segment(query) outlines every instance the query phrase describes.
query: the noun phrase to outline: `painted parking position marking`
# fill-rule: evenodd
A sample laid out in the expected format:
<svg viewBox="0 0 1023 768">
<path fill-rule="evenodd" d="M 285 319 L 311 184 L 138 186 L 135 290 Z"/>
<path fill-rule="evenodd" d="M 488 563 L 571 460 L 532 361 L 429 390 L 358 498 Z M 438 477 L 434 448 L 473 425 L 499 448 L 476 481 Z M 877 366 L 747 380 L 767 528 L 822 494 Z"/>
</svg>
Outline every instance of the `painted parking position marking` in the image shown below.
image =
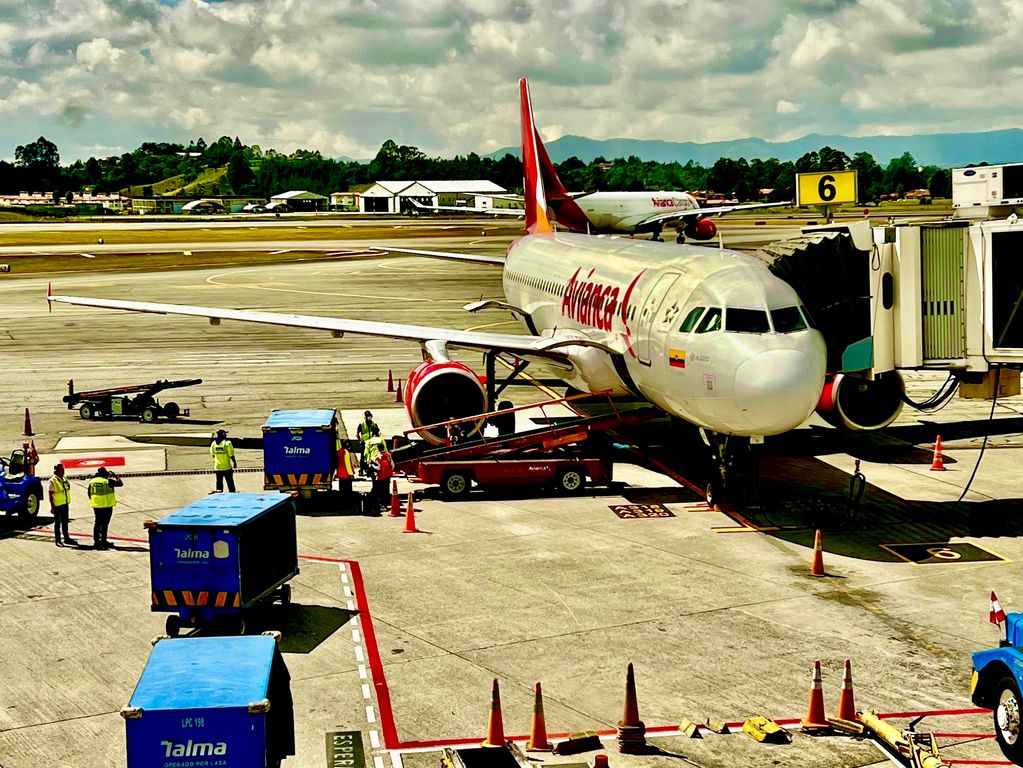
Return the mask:
<svg viewBox="0 0 1023 768">
<path fill-rule="evenodd" d="M 662 518 L 675 517 L 675 515 L 662 504 L 654 503 L 652 504 L 637 504 L 609 505 L 609 509 L 622 519 Z"/>
<path fill-rule="evenodd" d="M 66 458 L 61 461 L 66 470 L 79 469 L 88 469 L 102 467 L 122 467 L 126 465 L 126 460 L 124 456 L 99 456 L 95 457 L 84 457 Z"/>
<path fill-rule="evenodd" d="M 964 542 L 924 542 L 926 543 L 881 544 L 880 547 L 901 560 L 919 565 L 993 561 L 1011 562 L 1008 558 L 972 543 Z"/>
</svg>

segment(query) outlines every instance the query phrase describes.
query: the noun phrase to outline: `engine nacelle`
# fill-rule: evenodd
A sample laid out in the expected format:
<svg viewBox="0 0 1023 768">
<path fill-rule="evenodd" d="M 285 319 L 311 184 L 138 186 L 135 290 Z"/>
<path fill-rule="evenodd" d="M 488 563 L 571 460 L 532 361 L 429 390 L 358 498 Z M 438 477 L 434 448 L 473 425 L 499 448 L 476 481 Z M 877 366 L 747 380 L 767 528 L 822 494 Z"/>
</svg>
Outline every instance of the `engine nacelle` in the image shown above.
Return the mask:
<svg viewBox="0 0 1023 768">
<path fill-rule="evenodd" d="M 904 383 L 900 374 L 894 370 L 877 375 L 873 380 L 845 374 L 828 374 L 816 410 L 818 414 L 833 426 L 853 431 L 867 431 L 880 429 L 891 424 L 900 413 L 903 406 Z"/>
<path fill-rule="evenodd" d="M 708 240 L 714 238 L 717 233 L 717 228 L 715 222 L 710 218 L 705 217 L 698 219 L 684 228 L 683 233 L 687 238 L 695 240 Z"/>
<path fill-rule="evenodd" d="M 483 381 L 467 366 L 458 362 L 428 360 L 416 367 L 409 375 L 404 388 L 404 401 L 411 423 L 417 427 L 484 413 L 486 405 L 486 396 Z M 444 428 L 419 432 L 431 444 L 443 445 L 446 437 Z M 466 434 L 473 434 L 481 428 L 482 422 L 474 424 L 470 422 L 464 424 Z"/>
</svg>

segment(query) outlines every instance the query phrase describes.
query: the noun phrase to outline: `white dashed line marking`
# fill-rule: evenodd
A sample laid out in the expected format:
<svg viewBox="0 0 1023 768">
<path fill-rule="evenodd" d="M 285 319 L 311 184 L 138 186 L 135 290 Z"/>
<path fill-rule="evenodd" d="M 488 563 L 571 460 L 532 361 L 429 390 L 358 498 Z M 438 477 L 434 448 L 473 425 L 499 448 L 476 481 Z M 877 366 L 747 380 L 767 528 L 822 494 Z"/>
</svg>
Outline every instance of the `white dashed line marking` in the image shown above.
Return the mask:
<svg viewBox="0 0 1023 768">
<path fill-rule="evenodd" d="M 352 630 L 353 641 L 357 643 L 361 643 L 361 636 L 357 628 Z"/>
<path fill-rule="evenodd" d="M 375 708 L 371 705 L 366 705 L 366 712 L 367 722 L 371 724 L 375 723 L 376 719 Z"/>
<path fill-rule="evenodd" d="M 369 685 L 363 682 L 362 687 L 362 692 L 364 699 L 371 699 L 371 690 Z"/>
<path fill-rule="evenodd" d="M 359 664 L 358 669 L 360 679 L 368 679 L 368 675 L 366 667 L 364 664 Z"/>
<path fill-rule="evenodd" d="M 380 745 L 379 732 L 375 729 L 369 729 L 369 737 L 372 750 L 373 749 L 379 749 Z"/>
<path fill-rule="evenodd" d="M 365 659 L 363 650 L 361 646 L 355 646 L 355 654 L 356 660 L 360 663 L 364 663 Z"/>
</svg>

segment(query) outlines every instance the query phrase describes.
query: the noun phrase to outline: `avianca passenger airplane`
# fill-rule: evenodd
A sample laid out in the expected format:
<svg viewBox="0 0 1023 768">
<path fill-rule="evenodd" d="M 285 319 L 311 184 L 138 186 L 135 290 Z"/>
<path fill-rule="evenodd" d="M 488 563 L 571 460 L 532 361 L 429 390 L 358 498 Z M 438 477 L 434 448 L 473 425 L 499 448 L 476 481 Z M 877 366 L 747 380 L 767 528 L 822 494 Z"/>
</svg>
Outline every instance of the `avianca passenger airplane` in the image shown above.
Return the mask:
<svg viewBox="0 0 1023 768">
<path fill-rule="evenodd" d="M 411 421 L 417 426 L 482 413 L 485 401 L 484 384 L 468 366 L 450 359 L 449 350 L 457 348 L 501 352 L 542 364 L 566 382 L 583 391 L 628 394 L 647 400 L 669 414 L 721 435 L 758 436 L 778 434 L 799 426 L 814 410 L 824 383 L 826 352 L 821 334 L 812 327 L 796 293 L 757 259 L 731 250 L 554 232 L 546 209 L 542 170 L 543 150 L 536 140 L 527 82 L 520 79 L 522 139 L 525 174 L 527 234 L 510 244 L 505 259 L 392 247 L 395 252 L 502 264 L 505 302 L 479 302 L 466 309 L 497 308 L 512 311 L 529 335 L 466 331 L 384 322 L 122 300 L 48 295 L 48 301 L 120 310 L 205 317 L 212 323 L 231 320 L 404 339 L 421 344 L 425 361 L 408 376 L 404 397 Z M 427 439 L 440 443 L 443 434 L 426 434 Z"/>
</svg>

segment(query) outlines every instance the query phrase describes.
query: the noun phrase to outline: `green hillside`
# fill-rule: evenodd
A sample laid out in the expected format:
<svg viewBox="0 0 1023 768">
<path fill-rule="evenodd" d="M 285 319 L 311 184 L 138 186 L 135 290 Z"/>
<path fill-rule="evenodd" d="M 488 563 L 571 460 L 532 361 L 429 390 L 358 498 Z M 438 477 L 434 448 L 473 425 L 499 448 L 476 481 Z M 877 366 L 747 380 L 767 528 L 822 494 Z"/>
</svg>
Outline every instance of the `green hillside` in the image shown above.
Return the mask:
<svg viewBox="0 0 1023 768">
<path fill-rule="evenodd" d="M 185 175 L 177 175 L 149 185 L 136 185 L 128 188 L 122 192 L 132 197 L 143 197 L 148 196 L 148 188 L 155 196 L 186 197 L 214 197 L 234 194 L 227 177 L 227 166 L 203 169 L 193 181 L 187 183 Z"/>
</svg>

